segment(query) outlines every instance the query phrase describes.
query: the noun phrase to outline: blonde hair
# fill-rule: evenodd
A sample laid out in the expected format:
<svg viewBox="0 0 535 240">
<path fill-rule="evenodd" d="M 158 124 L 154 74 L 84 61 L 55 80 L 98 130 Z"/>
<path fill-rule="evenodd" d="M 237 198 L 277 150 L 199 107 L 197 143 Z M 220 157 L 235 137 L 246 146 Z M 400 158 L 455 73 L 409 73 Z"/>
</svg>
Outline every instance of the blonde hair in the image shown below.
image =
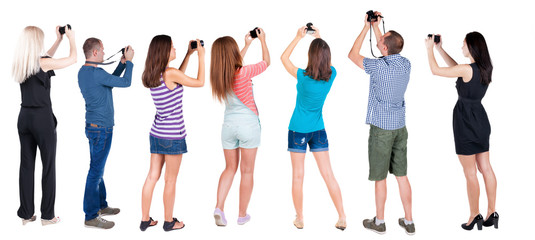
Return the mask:
<svg viewBox="0 0 535 240">
<path fill-rule="evenodd" d="M 44 49 L 44 35 L 43 31 L 39 28 L 34 26 L 27 26 L 23 31 L 19 38 L 18 44 L 15 50 L 12 69 L 12 74 L 16 82 L 22 83 L 29 77 L 39 72 L 40 70 L 40 65 L 39 60 L 43 53 Z"/>
</svg>

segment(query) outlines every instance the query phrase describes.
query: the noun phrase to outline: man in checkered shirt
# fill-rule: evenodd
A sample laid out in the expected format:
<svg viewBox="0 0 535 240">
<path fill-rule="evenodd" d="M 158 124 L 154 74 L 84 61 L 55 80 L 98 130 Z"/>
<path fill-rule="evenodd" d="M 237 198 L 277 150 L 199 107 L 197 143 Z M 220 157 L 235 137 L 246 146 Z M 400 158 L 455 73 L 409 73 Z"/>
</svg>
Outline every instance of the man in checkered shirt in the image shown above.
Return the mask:
<svg viewBox="0 0 535 240">
<path fill-rule="evenodd" d="M 393 30 L 382 35 L 379 27 L 382 17 L 380 12 L 373 13 L 378 16 L 377 20 L 367 21 L 368 14 L 365 19 L 365 26 L 356 40 L 348 56 L 354 63 L 370 75 L 370 85 L 366 123 L 370 125 L 370 132 L 368 144 L 369 160 L 369 181 L 375 181 L 376 215 L 373 219 L 365 219 L 363 223 L 364 227 L 378 233 L 384 233 L 386 229 L 384 218 L 384 210 L 387 193 L 386 177 L 389 172 L 395 175 L 399 186 L 401 198 L 405 213 L 405 217 L 398 220 L 399 225 L 404 228 L 407 234 L 414 234 L 415 230 L 412 215 L 412 196 L 410 184 L 407 176 L 407 141 L 408 135 L 405 125 L 405 107 L 404 94 L 409 81 L 411 66 L 410 61 L 400 55 L 404 43 L 401 35 Z M 377 46 L 383 57 L 376 59 L 366 58 L 359 53 L 370 26 L 373 30 L 377 41 Z"/>
</svg>

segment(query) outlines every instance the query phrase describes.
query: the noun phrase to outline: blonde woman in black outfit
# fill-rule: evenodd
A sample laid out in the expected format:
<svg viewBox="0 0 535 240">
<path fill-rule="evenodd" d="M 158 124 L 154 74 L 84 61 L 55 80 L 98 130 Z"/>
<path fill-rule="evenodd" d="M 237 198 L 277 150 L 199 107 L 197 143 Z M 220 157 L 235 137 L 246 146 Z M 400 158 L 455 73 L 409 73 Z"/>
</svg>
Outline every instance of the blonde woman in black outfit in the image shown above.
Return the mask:
<svg viewBox="0 0 535 240">
<path fill-rule="evenodd" d="M 64 68 L 76 63 L 75 33 L 66 27 L 65 33 L 70 43 L 70 53 L 68 57 L 57 59 L 52 58 L 63 38 L 63 34 L 59 32 L 59 26 L 56 27 L 57 40 L 48 51 L 44 54 L 44 33 L 40 28 L 33 26 L 28 26 L 24 30 L 19 39 L 14 58 L 12 71 L 15 81 L 20 84 L 22 103 L 17 125 L 21 146 L 21 161 L 19 178 L 20 207 L 17 213 L 22 220 L 23 225 L 36 220 L 34 213 L 34 177 L 36 150 L 39 146 L 43 167 L 42 180 L 41 221 L 42 225 L 54 224 L 59 222 L 59 218 L 55 216 L 54 210 L 55 198 L 55 167 L 56 145 L 57 140 L 56 131 L 57 122 L 52 110 L 50 97 L 51 77 L 55 75 L 53 70 Z"/>
<path fill-rule="evenodd" d="M 456 152 L 463 168 L 467 183 L 467 190 L 470 208 L 470 215 L 467 223 L 460 225 L 464 230 L 472 230 L 476 223 L 479 231 L 483 225 L 498 228 L 499 217 L 495 210 L 497 182 L 489 158 L 489 148 L 490 124 L 484 108 L 481 102 L 491 81 L 492 72 L 493 68 L 485 39 L 479 32 L 471 32 L 466 35 L 462 49 L 464 56 L 470 59 L 470 64 L 459 64 L 448 55 L 442 47 L 442 39 L 436 44 L 434 40 L 435 36 L 426 39 L 426 44 L 431 71 L 435 75 L 446 77 L 457 77 L 456 87 L 459 97 L 454 109 L 453 118 L 453 124 Z M 485 183 L 488 201 L 487 215 L 485 221 L 479 211 L 479 185 L 477 177 L 477 170 L 481 171 Z M 448 67 L 439 67 L 434 56 L 433 45 L 448 65 Z"/>
</svg>

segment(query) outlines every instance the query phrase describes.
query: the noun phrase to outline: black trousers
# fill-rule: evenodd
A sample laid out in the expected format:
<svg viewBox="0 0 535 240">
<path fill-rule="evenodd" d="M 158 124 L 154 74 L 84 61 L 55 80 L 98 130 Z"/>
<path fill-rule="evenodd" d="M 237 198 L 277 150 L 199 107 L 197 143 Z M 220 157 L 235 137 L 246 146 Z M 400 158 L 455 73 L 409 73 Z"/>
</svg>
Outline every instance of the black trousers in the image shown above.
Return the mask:
<svg viewBox="0 0 535 240">
<path fill-rule="evenodd" d="M 37 147 L 39 147 L 43 167 L 42 180 L 41 218 L 49 220 L 55 217 L 54 210 L 56 187 L 56 181 L 55 164 L 57 137 L 56 132 L 57 121 L 52 111 L 51 107 L 37 107 L 35 108 L 21 107 L 17 124 L 21 147 L 21 158 L 19 178 L 20 207 L 17 212 L 18 216 L 24 219 L 30 219 L 34 214 L 34 182 L 35 162 Z"/>
</svg>

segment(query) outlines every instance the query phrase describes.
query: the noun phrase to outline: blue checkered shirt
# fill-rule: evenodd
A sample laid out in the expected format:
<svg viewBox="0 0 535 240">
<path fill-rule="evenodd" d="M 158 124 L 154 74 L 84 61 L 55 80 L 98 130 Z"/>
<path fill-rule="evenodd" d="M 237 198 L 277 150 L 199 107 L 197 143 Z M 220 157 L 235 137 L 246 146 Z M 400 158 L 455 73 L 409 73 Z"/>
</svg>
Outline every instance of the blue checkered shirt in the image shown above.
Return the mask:
<svg viewBox="0 0 535 240">
<path fill-rule="evenodd" d="M 363 63 L 365 72 L 370 75 L 370 84 L 366 124 L 371 124 L 385 130 L 393 130 L 401 128 L 405 126 L 405 105 L 404 96 L 410 77 L 411 65 L 409 60 L 398 54 L 386 56 L 382 58 L 376 59 L 364 58 Z"/>
</svg>

